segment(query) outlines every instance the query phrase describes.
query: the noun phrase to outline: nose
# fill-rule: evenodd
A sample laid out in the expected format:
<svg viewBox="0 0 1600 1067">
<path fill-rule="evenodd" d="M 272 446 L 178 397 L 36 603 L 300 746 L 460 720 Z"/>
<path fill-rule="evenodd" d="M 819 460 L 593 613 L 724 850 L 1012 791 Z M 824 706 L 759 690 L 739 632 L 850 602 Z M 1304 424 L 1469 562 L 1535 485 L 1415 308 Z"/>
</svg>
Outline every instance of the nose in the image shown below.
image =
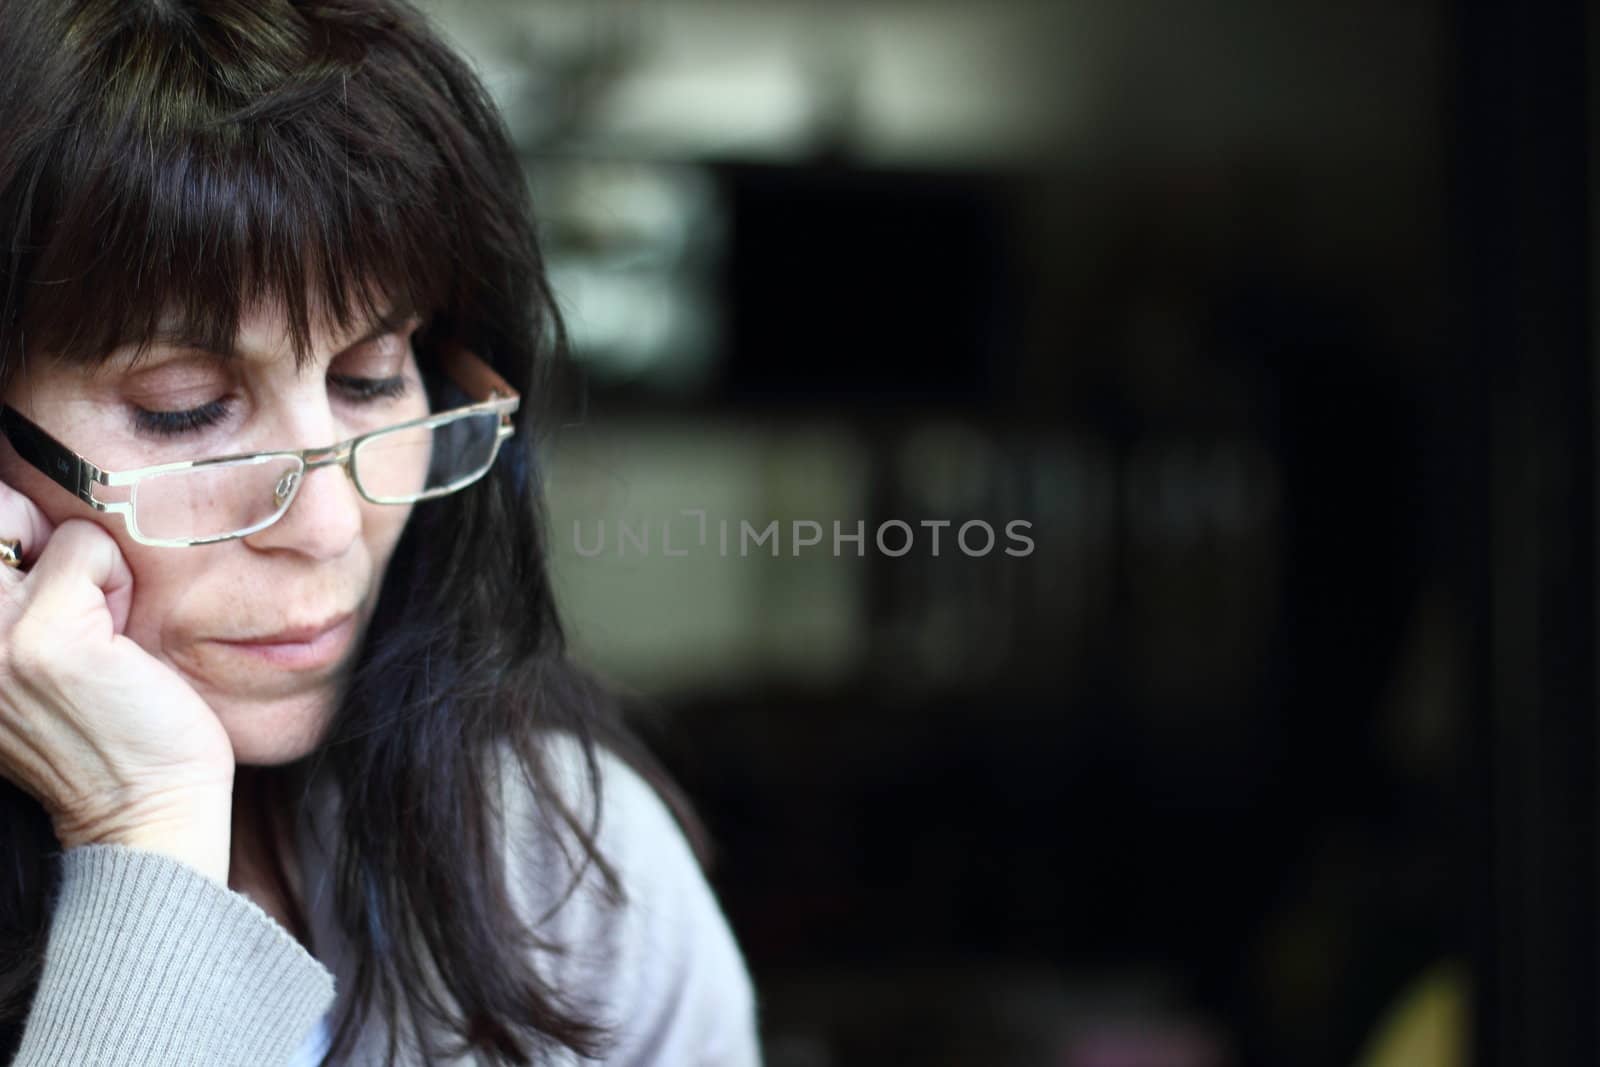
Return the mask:
<svg viewBox="0 0 1600 1067">
<path fill-rule="evenodd" d="M 360 536 L 362 529 L 361 500 L 345 464 L 331 463 L 304 471 L 297 486 L 287 479 L 274 488 L 281 495 L 294 494 L 287 509 L 277 522 L 244 539 L 256 549 L 290 551 L 320 562 L 340 558 Z"/>
</svg>

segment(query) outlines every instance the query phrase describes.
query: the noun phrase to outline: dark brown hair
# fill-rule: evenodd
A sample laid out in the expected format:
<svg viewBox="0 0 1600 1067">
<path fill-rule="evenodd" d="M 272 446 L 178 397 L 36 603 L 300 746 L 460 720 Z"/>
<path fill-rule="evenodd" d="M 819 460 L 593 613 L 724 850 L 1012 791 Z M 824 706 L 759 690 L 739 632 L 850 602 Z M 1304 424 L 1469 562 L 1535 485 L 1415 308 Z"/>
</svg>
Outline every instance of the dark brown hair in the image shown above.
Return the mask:
<svg viewBox="0 0 1600 1067">
<path fill-rule="evenodd" d="M 231 350 L 241 319 L 258 300 L 286 308 L 296 358 L 307 359 L 315 324 L 347 330 L 401 300 L 425 316 L 415 344 L 425 372 L 446 340 L 474 348 L 526 397 L 514 436 L 490 476 L 464 492 L 417 507 L 391 560 L 370 635 L 326 741 L 309 758 L 269 776 L 276 796 L 289 797 L 316 765 L 332 768 L 344 799 L 334 875 L 339 923 L 361 959 L 351 1009 L 339 1019 L 329 1061 L 346 1054 L 363 1019 L 381 1005 L 397 1047 L 396 1001 L 405 1000 L 414 1025 L 460 1038 L 454 1049 L 419 1044 L 424 1056 L 475 1054 L 482 1063 L 527 1064 L 557 1045 L 594 1055 L 606 1036 L 544 984 L 529 963 L 536 936 L 514 912 L 505 892 L 493 776 L 484 774 L 486 752 L 512 751 L 554 831 L 573 833 L 615 892 L 621 890 L 595 844 L 596 824 L 559 800 L 543 742 L 556 730 L 581 739 L 592 789 L 599 789 L 594 745 L 608 745 L 646 774 L 702 846 L 692 813 L 626 731 L 604 690 L 569 662 L 549 583 L 536 443 L 539 405 L 565 340 L 543 270 L 522 169 L 497 111 L 470 70 L 402 0 L 0 0 L 0 389 L 15 378 L 29 354 L 92 364 L 120 345 L 149 340 L 165 315 L 218 353 Z M 0 781 L 0 1054 L 16 1047 L 39 972 L 59 870 L 49 821 L 33 798 Z M 453 1003 L 444 1003 L 421 982 L 430 966 L 443 979 Z"/>
</svg>

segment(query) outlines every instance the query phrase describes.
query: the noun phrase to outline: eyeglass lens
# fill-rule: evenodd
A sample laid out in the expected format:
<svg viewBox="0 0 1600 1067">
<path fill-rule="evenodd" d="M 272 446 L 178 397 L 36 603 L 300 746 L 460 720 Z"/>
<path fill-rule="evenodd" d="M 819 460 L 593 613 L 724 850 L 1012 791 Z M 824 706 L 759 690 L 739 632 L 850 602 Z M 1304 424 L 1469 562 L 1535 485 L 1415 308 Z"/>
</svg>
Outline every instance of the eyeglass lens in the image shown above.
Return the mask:
<svg viewBox="0 0 1600 1067">
<path fill-rule="evenodd" d="M 132 497 L 134 518 L 138 531 L 147 537 L 165 540 L 201 539 L 224 536 L 235 531 L 250 529 L 276 517 L 293 497 L 303 466 L 296 457 L 276 457 L 193 468 L 143 478 L 134 487 Z"/>
<path fill-rule="evenodd" d="M 403 428 L 369 437 L 355 448 L 354 475 L 366 496 L 381 502 L 401 503 L 454 488 L 480 477 L 494 459 L 498 444 L 499 416 L 493 412 L 470 415 L 441 425 Z"/>
</svg>

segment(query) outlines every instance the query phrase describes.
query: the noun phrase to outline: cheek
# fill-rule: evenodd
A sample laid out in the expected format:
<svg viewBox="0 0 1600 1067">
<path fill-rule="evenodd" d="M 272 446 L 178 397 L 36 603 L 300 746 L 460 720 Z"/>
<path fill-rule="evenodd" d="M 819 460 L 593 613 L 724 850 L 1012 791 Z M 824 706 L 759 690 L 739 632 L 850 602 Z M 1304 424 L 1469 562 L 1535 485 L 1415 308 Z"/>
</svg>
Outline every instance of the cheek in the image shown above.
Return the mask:
<svg viewBox="0 0 1600 1067">
<path fill-rule="evenodd" d="M 385 505 L 374 505 L 363 502 L 363 540 L 377 576 L 380 581 L 389 559 L 411 515 L 413 506 Z"/>
<path fill-rule="evenodd" d="M 129 540 L 124 533 L 118 540 L 134 580 L 134 592 L 125 634 L 147 650 L 158 653 L 165 648 L 164 633 L 173 622 L 185 619 L 204 606 L 194 604 L 195 598 L 214 583 L 208 581 L 204 562 L 191 554 L 199 550 L 172 550 L 139 545 Z"/>
<path fill-rule="evenodd" d="M 31 466 L 20 459 L 7 441 L 0 436 L 0 481 L 32 501 L 46 516 L 53 526 L 68 518 L 77 516 L 90 517 L 93 512 Z"/>
</svg>

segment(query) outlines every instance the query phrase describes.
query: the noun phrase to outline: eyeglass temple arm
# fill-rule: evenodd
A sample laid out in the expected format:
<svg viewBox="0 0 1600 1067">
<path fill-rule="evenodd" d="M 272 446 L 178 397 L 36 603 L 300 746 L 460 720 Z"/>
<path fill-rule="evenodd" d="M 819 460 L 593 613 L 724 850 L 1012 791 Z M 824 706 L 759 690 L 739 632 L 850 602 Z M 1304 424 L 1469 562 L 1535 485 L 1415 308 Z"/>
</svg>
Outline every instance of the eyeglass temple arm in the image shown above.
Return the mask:
<svg viewBox="0 0 1600 1067">
<path fill-rule="evenodd" d="M 92 486 L 100 480 L 101 471 L 9 406 L 0 405 L 0 428 L 19 455 L 33 466 L 84 501 L 97 506 L 101 504 L 92 496 Z"/>
<path fill-rule="evenodd" d="M 518 392 L 514 389 L 480 357 L 465 347 L 454 343 L 445 344 L 442 354 L 443 369 L 456 384 L 476 403 L 496 399 L 519 397 Z"/>
</svg>

